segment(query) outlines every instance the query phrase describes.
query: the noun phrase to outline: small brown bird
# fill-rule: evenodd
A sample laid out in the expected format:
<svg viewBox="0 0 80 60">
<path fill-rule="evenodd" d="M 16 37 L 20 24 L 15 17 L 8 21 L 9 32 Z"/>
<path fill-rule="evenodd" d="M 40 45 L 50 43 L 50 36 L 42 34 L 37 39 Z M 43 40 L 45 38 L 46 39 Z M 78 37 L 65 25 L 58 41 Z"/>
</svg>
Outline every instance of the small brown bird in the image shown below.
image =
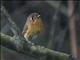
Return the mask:
<svg viewBox="0 0 80 60">
<path fill-rule="evenodd" d="M 30 14 L 27 18 L 27 20 L 24 26 L 22 33 L 24 37 L 26 40 L 30 40 L 35 36 L 37 36 L 44 31 L 44 24 L 41 17 L 38 13 L 34 13 Z"/>
</svg>

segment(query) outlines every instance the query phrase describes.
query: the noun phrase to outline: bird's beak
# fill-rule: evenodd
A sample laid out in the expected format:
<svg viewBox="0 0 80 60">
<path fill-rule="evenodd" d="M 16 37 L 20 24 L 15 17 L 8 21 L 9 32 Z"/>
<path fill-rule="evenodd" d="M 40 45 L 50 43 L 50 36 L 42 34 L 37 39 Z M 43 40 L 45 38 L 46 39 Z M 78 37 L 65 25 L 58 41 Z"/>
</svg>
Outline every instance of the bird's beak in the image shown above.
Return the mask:
<svg viewBox="0 0 80 60">
<path fill-rule="evenodd" d="M 36 16 L 39 17 L 40 17 L 40 15 Z"/>
</svg>

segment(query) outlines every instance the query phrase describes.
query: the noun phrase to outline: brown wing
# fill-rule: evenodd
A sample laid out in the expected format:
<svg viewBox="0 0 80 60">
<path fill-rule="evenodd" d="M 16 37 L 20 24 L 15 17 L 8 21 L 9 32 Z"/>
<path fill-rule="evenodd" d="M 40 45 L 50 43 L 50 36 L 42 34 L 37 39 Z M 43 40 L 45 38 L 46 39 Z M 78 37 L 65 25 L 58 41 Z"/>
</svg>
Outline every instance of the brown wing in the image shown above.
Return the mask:
<svg viewBox="0 0 80 60">
<path fill-rule="evenodd" d="M 22 34 L 23 35 L 27 32 L 28 26 L 28 25 L 30 22 L 30 20 L 31 16 L 29 16 L 28 15 L 27 20 L 25 24 L 23 29 Z"/>
<path fill-rule="evenodd" d="M 24 34 L 24 32 L 25 34 L 28 28 L 27 25 L 27 21 L 26 24 L 24 26 L 22 33 L 23 36 Z"/>
</svg>

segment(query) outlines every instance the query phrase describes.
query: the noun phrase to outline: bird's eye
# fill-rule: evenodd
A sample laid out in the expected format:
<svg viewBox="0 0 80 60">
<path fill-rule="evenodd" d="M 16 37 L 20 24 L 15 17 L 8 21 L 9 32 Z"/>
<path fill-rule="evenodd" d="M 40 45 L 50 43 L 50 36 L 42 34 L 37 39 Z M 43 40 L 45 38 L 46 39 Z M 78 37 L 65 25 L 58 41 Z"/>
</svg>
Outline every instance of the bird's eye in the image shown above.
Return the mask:
<svg viewBox="0 0 80 60">
<path fill-rule="evenodd" d="M 33 16 L 32 19 L 33 23 L 35 20 L 35 18 Z"/>
<path fill-rule="evenodd" d="M 32 19 L 33 21 L 33 16 Z"/>
</svg>

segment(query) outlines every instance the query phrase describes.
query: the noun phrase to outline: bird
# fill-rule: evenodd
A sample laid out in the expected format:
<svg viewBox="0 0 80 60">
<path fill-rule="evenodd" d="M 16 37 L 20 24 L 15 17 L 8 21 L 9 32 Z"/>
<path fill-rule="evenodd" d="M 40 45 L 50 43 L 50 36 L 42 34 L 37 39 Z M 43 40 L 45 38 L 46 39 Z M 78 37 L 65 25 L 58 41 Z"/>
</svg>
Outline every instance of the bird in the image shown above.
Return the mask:
<svg viewBox="0 0 80 60">
<path fill-rule="evenodd" d="M 23 29 L 22 34 L 23 35 L 25 39 L 30 41 L 36 36 L 37 37 L 43 32 L 45 28 L 44 29 L 44 24 L 42 19 L 39 13 L 33 12 L 35 13 L 32 13 L 28 16 L 25 24 Z"/>
</svg>

